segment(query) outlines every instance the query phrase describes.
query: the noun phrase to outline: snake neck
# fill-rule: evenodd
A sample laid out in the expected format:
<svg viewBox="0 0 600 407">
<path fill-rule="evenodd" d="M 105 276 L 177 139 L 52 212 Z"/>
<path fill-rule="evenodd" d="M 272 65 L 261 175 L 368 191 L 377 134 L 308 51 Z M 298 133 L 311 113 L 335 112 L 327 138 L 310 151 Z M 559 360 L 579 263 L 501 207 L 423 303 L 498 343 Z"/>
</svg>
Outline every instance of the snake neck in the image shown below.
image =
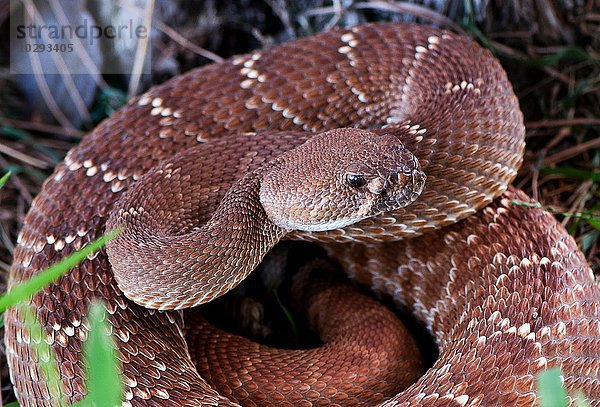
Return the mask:
<svg viewBox="0 0 600 407">
<path fill-rule="evenodd" d="M 210 301 L 234 288 L 258 265 L 264 256 L 285 234 L 285 230 L 275 225 L 269 220 L 258 199 L 260 177 L 257 171 L 248 173 L 232 186 L 218 204 L 221 193 L 212 193 L 198 183 L 193 165 L 173 165 L 169 163 L 145 176 L 121 198 L 107 224 L 107 230 L 123 227 L 122 233 L 107 245 L 107 251 L 118 286 L 128 298 L 145 307 L 160 309 L 179 309 L 191 307 Z"/>
<path fill-rule="evenodd" d="M 295 229 L 319 231 L 339 228 L 379 214 L 382 208 L 397 209 L 414 201 L 423 189 L 424 175 L 415 156 L 393 135 L 380 135 L 359 129 L 338 129 L 308 137 L 300 144 L 286 143 L 262 159 L 260 165 L 249 165 L 248 161 L 260 154 L 257 148 L 238 153 L 232 162 L 239 170 L 223 175 L 222 170 L 227 168 L 209 149 L 192 149 L 168 160 L 147 174 L 120 198 L 107 224 L 109 230 L 121 227 L 125 231 L 107 247 L 107 251 L 118 286 L 128 298 L 145 307 L 163 309 L 181 309 L 205 303 L 229 291 L 243 280 L 260 262 L 269 250 L 287 233 Z"/>
</svg>

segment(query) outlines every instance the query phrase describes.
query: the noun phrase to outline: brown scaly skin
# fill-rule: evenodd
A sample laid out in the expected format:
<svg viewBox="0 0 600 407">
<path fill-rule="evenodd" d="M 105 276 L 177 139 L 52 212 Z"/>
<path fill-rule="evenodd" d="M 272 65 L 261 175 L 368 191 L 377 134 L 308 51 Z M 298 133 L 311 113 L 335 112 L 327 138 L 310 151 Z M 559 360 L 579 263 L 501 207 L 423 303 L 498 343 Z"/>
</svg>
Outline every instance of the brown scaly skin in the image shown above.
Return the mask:
<svg viewBox="0 0 600 407">
<path fill-rule="evenodd" d="M 122 229 L 122 233 L 107 245 L 107 252 L 117 284 L 127 298 L 144 307 L 165 310 L 189 308 L 210 301 L 235 287 L 259 264 L 270 249 L 291 230 L 342 226 L 382 213 L 386 207 L 401 208 L 411 203 L 422 193 L 425 178 L 417 160 L 395 136 L 354 129 L 338 129 L 314 135 L 299 133 L 235 136 L 225 140 L 191 148 L 158 165 L 145 175 L 120 198 L 107 222 L 107 230 Z M 230 153 L 231 165 L 226 171 L 218 156 L 222 149 L 230 150 L 232 144 L 238 147 Z M 364 185 L 350 185 L 347 175 L 362 177 Z M 269 149 L 257 149 L 255 140 L 258 136 L 269 145 Z M 220 192 L 210 198 L 206 192 L 211 189 Z"/>
<path fill-rule="evenodd" d="M 533 202 L 522 191 L 510 189 L 485 209 L 457 224 L 418 238 L 400 242 L 371 245 L 334 245 L 329 248 L 340 260 L 353 279 L 394 300 L 399 306 L 410 310 L 423 322 L 434 337 L 440 349 L 440 357 L 431 369 L 404 393 L 398 395 L 384 405 L 402 405 L 407 402 L 422 405 L 447 405 L 451 400 L 484 405 L 534 405 L 536 401 L 536 375 L 546 368 L 560 367 L 568 390 L 582 389 L 592 406 L 600 405 L 600 289 L 585 258 L 563 226 L 549 212 L 513 205 Z"/>
<path fill-rule="evenodd" d="M 246 406 L 301 406 L 336 405 L 353 406 L 377 403 L 389 398 L 416 381 L 423 372 L 421 355 L 414 340 L 407 329 L 390 310 L 336 275 L 330 263 L 320 260 L 313 260 L 303 267 L 295 277 L 295 302 L 305 310 L 312 328 L 320 335 L 323 346 L 311 349 L 284 350 L 268 347 L 216 328 L 193 311 L 186 315 L 186 322 L 190 322 L 186 335 L 192 357 L 201 375 L 221 393 Z M 250 376 L 253 385 L 238 385 L 248 381 Z M 249 359 L 257 363 L 248 363 Z"/>
<path fill-rule="evenodd" d="M 376 24 L 322 34 L 268 50 L 235 58 L 181 75 L 137 98 L 99 126 L 57 168 L 32 205 L 19 238 L 11 274 L 11 283 L 27 278 L 104 233 L 106 218 L 121 192 L 159 162 L 203 141 L 256 130 L 299 130 L 312 131 L 351 126 L 375 129 L 386 125 L 419 160 L 428 179 L 421 199 L 410 207 L 331 232 L 293 233 L 288 237 L 344 241 L 384 241 L 417 234 L 453 223 L 477 211 L 503 192 L 521 162 L 524 129 L 518 103 L 498 62 L 470 40 L 429 27 Z M 183 339 L 181 314 L 145 310 L 126 299 L 117 287 L 104 251 L 89 259 L 31 301 L 58 356 L 65 394 L 72 402 L 81 399 L 85 393 L 80 351 L 88 327 L 84 312 L 92 298 L 105 298 L 124 367 L 125 405 L 232 405 L 208 386 L 196 372 Z M 475 373 L 485 368 L 473 349 L 455 348 L 456 354 L 447 353 L 419 382 L 397 397 L 421 403 L 436 401 L 447 406 L 448 398 L 437 399 L 451 390 L 456 402 L 466 404 L 495 393 L 484 386 L 511 379 L 505 371 L 491 369 L 489 381 L 481 382 Z M 568 388 L 578 387 L 577 375 L 589 368 L 586 360 L 595 361 L 583 386 L 597 404 L 598 294 L 588 270 L 582 274 L 581 288 L 563 292 L 567 303 L 575 298 L 589 298 L 589 304 L 578 304 L 589 317 L 581 322 L 581 330 L 587 329 L 587 349 L 571 345 L 566 323 L 555 326 L 554 346 L 561 358 L 547 358 L 547 364 L 564 365 Z M 57 403 L 41 380 L 19 312 L 12 310 L 5 316 L 8 360 L 17 395 L 23 405 L 52 405 Z M 525 351 L 508 354 L 502 342 L 489 353 L 502 362 L 512 360 L 517 371 Z M 547 295 L 571 279 L 566 272 L 543 280 L 538 291 Z M 507 244 L 524 256 L 533 245 L 526 239 Z M 228 150 L 220 150 L 215 159 L 223 169 L 231 165 Z M 531 376 L 506 388 L 530 391 Z M 587 357 L 570 367 L 566 349 Z M 428 243 L 432 253 L 441 256 L 448 245 Z M 527 276 L 518 279 L 515 287 L 528 295 Z M 428 324 L 420 298 L 412 308 Z M 557 226 L 553 239 L 569 241 L 565 231 Z M 485 238 L 504 240 L 514 235 L 501 232 Z M 575 276 L 570 263 L 561 256 L 561 266 Z M 573 251 L 577 267 L 584 267 L 581 253 Z M 486 303 L 472 303 L 473 316 Z M 459 302 L 465 299 L 450 290 L 447 295 Z M 487 224 L 478 214 L 471 222 Z M 463 369 L 452 375 L 446 371 L 452 367 Z M 495 279 L 482 289 L 494 290 Z M 436 276 L 443 278 L 449 269 L 441 269 Z M 470 312 L 459 328 L 471 321 Z M 452 365 L 472 358 L 471 364 Z M 484 332 L 488 323 L 477 320 Z M 460 267 L 473 266 L 475 259 Z M 453 336 L 462 331 L 450 328 Z"/>
</svg>

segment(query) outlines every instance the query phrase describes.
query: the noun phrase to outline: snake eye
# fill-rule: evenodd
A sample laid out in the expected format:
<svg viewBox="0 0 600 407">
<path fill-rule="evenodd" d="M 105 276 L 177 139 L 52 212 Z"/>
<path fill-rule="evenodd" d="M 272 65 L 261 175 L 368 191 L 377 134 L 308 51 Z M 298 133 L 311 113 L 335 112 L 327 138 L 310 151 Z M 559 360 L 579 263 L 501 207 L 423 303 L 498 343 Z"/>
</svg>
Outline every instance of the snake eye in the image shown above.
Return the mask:
<svg viewBox="0 0 600 407">
<path fill-rule="evenodd" d="M 366 185 L 368 183 L 367 182 L 363 176 L 358 174 L 353 174 L 351 173 L 346 175 L 346 180 L 351 187 L 356 188 L 360 188 Z"/>
</svg>

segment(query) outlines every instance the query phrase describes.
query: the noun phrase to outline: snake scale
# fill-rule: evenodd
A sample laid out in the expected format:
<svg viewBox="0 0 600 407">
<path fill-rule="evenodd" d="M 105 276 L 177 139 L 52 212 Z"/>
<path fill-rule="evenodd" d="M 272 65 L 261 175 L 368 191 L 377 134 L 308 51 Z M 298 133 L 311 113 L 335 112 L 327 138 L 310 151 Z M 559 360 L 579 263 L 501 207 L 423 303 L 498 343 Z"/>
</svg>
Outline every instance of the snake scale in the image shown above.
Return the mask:
<svg viewBox="0 0 600 407">
<path fill-rule="evenodd" d="M 381 405 L 535 405 L 535 375 L 547 368 L 560 366 L 567 390 L 582 389 L 593 405 L 600 405 L 600 290 L 584 257 L 566 231 L 547 211 L 513 205 L 514 201 L 532 202 L 525 194 L 509 186 L 521 163 L 524 146 L 524 126 L 517 99 L 498 61 L 468 38 L 428 26 L 389 24 L 369 24 L 346 29 L 338 29 L 196 69 L 149 90 L 102 123 L 68 154 L 34 200 L 18 238 L 10 284 L 27 278 L 106 232 L 108 218 L 114 225 L 125 219 L 140 219 L 156 230 L 120 235 L 121 242 L 89 258 L 31 300 L 58 359 L 63 392 L 72 403 L 86 395 L 80 349 L 88 328 L 86 309 L 92 299 L 104 298 L 123 367 L 124 405 L 235 405 L 226 396 L 235 390 L 240 403 L 257 389 L 249 374 L 263 362 L 247 360 L 241 372 L 230 372 L 229 392 L 217 393 L 199 374 L 190 355 L 198 347 L 186 344 L 184 313 L 166 310 L 207 302 L 237 284 L 280 238 L 319 241 L 341 264 L 349 276 L 408 311 L 428 330 L 439 348 L 439 356 L 431 368 L 401 392 L 392 395 Z M 321 212 L 345 206 L 320 197 L 317 213 L 302 214 L 312 220 L 293 231 L 305 203 L 293 201 L 320 182 L 319 168 L 288 168 L 284 156 L 322 136 L 324 130 L 359 127 L 370 131 L 336 130 L 333 135 L 362 135 L 383 141 L 375 144 L 407 161 L 400 167 L 364 176 L 368 169 L 353 164 L 335 184 L 349 182 L 360 194 L 361 215 L 347 214 L 343 221 L 323 220 Z M 5 315 L 7 355 L 16 394 L 22 405 L 57 405 L 57 395 L 42 380 L 20 310 L 12 309 Z M 290 394 L 277 393 L 274 405 L 309 405 L 312 396 L 317 404 L 359 404 L 349 393 L 335 394 L 322 381 L 330 378 L 311 368 L 301 384 L 284 376 L 292 373 L 280 368 Z M 293 188 L 288 206 L 277 193 L 280 180 L 256 175 L 264 165 L 282 165 Z M 412 183 L 413 194 L 390 201 L 381 197 L 396 184 Z M 229 271 L 212 276 L 202 267 L 217 257 Z M 237 354 L 212 335 L 218 356 L 236 359 Z M 362 339 L 376 341 L 379 330 L 370 328 Z M 402 371 L 412 364 L 409 358 L 392 367 Z M 322 148 L 311 148 L 317 157 L 329 157 Z M 208 243 L 192 239 L 199 233 L 209 237 Z M 309 366 L 323 366 L 336 361 L 319 360 Z M 239 256 L 253 255 L 251 267 Z M 269 211 L 262 207 L 263 198 L 271 202 Z M 308 391 L 307 396 L 297 396 L 301 387 Z M 139 257 L 148 253 L 157 263 Z M 135 244 L 127 242 L 134 237 L 143 239 Z M 286 218 L 290 206 L 294 216 Z"/>
</svg>

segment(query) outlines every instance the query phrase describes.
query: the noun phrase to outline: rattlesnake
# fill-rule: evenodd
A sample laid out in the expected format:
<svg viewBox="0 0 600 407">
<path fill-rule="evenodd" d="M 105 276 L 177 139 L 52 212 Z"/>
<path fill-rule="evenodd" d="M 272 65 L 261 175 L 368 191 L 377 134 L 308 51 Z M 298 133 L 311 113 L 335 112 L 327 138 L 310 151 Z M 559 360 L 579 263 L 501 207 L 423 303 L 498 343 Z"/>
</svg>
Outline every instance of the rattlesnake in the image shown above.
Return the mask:
<svg viewBox="0 0 600 407">
<path fill-rule="evenodd" d="M 256 249 L 263 252 L 281 237 L 324 242 L 351 277 L 410 311 L 431 333 L 441 351 L 437 362 L 414 384 L 384 405 L 534 404 L 536 374 L 548 367 L 561 366 L 567 389 L 582 388 L 595 405 L 600 401 L 600 291 L 582 254 L 562 226 L 543 210 L 513 206 L 513 201 L 530 201 L 523 193 L 508 187 L 521 163 L 524 146 L 524 126 L 516 98 L 501 66 L 490 54 L 467 38 L 424 25 L 370 24 L 347 29 L 339 29 L 209 65 L 177 77 L 137 97 L 94 130 L 58 166 L 33 203 L 20 234 L 11 272 L 11 284 L 28 277 L 101 235 L 124 190 L 134 197 L 136 181 L 145 182 L 144 174 L 171 174 L 168 194 L 151 198 L 173 200 L 159 212 L 161 237 L 179 246 L 178 258 L 133 271 L 153 278 L 194 267 L 191 260 L 203 252 L 188 238 L 201 226 L 184 217 L 180 222 L 169 215 L 179 212 L 205 222 L 234 181 L 298 143 L 304 131 L 313 134 L 335 128 L 351 127 L 369 129 L 377 136 L 394 135 L 416 158 L 427 178 L 423 191 L 412 205 L 377 215 L 331 231 L 308 227 L 268 231 L 272 241 Z M 166 295 L 172 280 L 139 288 L 116 269 L 116 280 L 105 250 L 90 258 L 31 300 L 57 354 L 64 392 L 72 402 L 86 394 L 80 346 L 87 333 L 86 307 L 93 298 L 104 298 L 123 364 L 126 405 L 230 405 L 230 401 L 209 387 L 196 371 L 184 341 L 182 314 L 151 309 L 186 306 L 207 300 L 226 291 L 222 287 L 202 286 L 203 291 L 170 303 Z M 7 355 L 17 396 L 23 405 L 51 405 L 53 396 L 41 380 L 20 311 L 11 309 L 6 316 Z M 210 184 L 192 185 L 193 169 L 164 161 L 197 148 L 211 160 L 200 165 Z M 229 242 L 217 235 L 210 254 L 229 256 Z M 119 263 L 119 250 L 128 240 L 109 247 L 112 262 Z M 119 209 L 136 216 L 147 211 L 142 204 Z M 195 195 L 211 205 L 190 208 L 188 200 Z M 245 217 L 261 212 L 254 198 Z M 230 287 L 240 279 L 211 277 Z M 124 296 L 116 281 L 128 295 L 151 308 L 138 306 Z M 152 236 L 140 246 L 157 244 Z M 183 187 L 196 188 L 190 196 Z M 244 138 L 250 147 L 240 147 Z"/>
</svg>

